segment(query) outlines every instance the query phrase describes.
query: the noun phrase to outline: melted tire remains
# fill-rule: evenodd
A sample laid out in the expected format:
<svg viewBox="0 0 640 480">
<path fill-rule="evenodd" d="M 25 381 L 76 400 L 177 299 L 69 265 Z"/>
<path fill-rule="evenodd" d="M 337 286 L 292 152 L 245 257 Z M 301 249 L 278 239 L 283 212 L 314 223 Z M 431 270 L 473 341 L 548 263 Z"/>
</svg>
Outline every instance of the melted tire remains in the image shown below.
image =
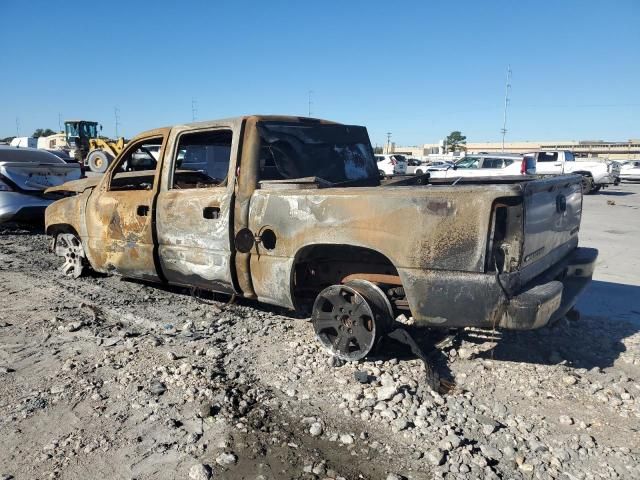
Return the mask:
<svg viewBox="0 0 640 480">
<path fill-rule="evenodd" d="M 370 282 L 361 280 L 355 280 L 342 285 L 333 285 L 324 289 L 317 297 L 314 303 L 312 317 L 312 323 L 317 337 L 325 349 L 338 358 L 348 361 L 356 361 L 362 359 L 372 351 L 380 339 L 387 331 L 392 321 L 392 311 L 388 300 L 384 294 L 377 286 Z"/>
</svg>

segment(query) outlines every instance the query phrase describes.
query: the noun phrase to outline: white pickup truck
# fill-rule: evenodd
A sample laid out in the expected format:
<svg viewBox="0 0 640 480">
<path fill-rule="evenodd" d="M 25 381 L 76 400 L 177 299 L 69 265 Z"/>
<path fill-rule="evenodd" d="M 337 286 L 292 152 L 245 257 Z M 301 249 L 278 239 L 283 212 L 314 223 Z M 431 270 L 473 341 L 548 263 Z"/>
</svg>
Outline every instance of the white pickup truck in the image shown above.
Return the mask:
<svg viewBox="0 0 640 480">
<path fill-rule="evenodd" d="M 430 174 L 431 178 L 457 178 L 480 177 L 502 177 L 522 175 L 531 175 L 536 173 L 536 169 L 535 160 L 531 157 L 524 157 L 518 154 L 510 154 L 496 153 L 494 154 L 469 154 L 454 164 L 445 167 L 427 168 Z"/>
<path fill-rule="evenodd" d="M 619 167 L 616 163 L 607 161 L 605 162 L 597 161 L 581 160 L 577 161 L 571 151 L 542 151 L 528 154 L 525 157 L 533 157 L 536 161 L 536 174 L 542 175 L 581 174 L 583 181 L 583 193 L 594 193 L 610 185 L 618 185 L 620 181 L 620 171 Z"/>
</svg>

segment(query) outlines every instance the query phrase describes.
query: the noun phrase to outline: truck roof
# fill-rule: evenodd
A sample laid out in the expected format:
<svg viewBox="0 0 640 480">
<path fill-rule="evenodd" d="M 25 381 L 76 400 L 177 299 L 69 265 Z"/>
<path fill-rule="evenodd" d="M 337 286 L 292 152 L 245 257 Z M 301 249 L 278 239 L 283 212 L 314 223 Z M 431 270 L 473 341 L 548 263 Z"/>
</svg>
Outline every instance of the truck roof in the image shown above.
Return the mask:
<svg viewBox="0 0 640 480">
<path fill-rule="evenodd" d="M 281 122 L 286 122 L 306 124 L 341 124 L 338 122 L 309 117 L 265 114 L 254 114 L 252 115 L 246 115 L 213 120 L 188 123 L 182 123 L 140 132 L 135 138 L 155 135 L 159 134 L 166 129 L 172 128 L 177 126 L 181 126 L 201 128 L 214 127 L 222 125 L 239 124 L 246 120 Z"/>
</svg>

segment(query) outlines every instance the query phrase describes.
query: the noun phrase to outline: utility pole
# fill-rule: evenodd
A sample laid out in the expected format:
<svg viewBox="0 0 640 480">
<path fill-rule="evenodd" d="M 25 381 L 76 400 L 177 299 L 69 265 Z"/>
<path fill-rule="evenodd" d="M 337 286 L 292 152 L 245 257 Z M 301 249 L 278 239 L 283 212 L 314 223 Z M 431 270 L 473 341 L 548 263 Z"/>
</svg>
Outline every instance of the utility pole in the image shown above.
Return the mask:
<svg viewBox="0 0 640 480">
<path fill-rule="evenodd" d="M 120 114 L 120 110 L 118 107 L 114 107 L 115 127 L 115 139 L 119 138 Z"/>
<path fill-rule="evenodd" d="M 386 133 L 387 139 L 387 152 L 385 153 L 389 154 L 390 152 L 390 139 L 392 135 L 391 131 Z"/>
<path fill-rule="evenodd" d="M 58 117 L 59 131 L 60 133 L 62 130 L 62 124 L 61 115 L 62 114 L 58 113 Z"/>
<path fill-rule="evenodd" d="M 501 129 L 502 137 L 502 151 L 504 151 L 505 141 L 505 136 L 507 132 L 507 111 L 508 105 L 510 101 L 509 94 L 510 96 L 511 82 L 511 77 L 512 73 L 510 65 L 508 67 L 507 74 L 505 90 L 504 111 L 503 124 L 503 128 Z"/>
<path fill-rule="evenodd" d="M 308 117 L 311 117 L 312 113 L 312 96 L 313 92 L 314 91 L 310 90 L 308 92 Z"/>
<path fill-rule="evenodd" d="M 19 137 L 20 135 L 20 121 L 19 117 L 16 117 L 15 121 L 16 123 L 16 137 Z"/>
<path fill-rule="evenodd" d="M 191 105 L 192 111 L 192 121 L 195 122 L 197 118 L 197 100 L 193 98 L 192 99 Z"/>
</svg>

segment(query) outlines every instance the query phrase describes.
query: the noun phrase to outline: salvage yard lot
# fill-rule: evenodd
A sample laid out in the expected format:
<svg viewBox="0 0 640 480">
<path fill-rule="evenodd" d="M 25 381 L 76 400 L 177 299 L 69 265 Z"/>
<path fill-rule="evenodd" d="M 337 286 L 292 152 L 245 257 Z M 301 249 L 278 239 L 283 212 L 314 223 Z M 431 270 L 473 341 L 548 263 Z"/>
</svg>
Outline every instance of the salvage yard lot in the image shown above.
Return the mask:
<svg viewBox="0 0 640 480">
<path fill-rule="evenodd" d="M 582 319 L 531 332 L 493 332 L 470 330 L 439 360 L 442 371 L 449 369 L 459 388 L 443 397 L 420 389 L 424 367 L 390 343 L 378 357 L 357 364 L 335 365 L 319 347 L 308 321 L 246 301 L 227 304 L 228 297 L 198 298 L 181 289 L 163 289 L 114 277 L 93 275 L 72 281 L 57 272 L 58 259 L 47 251 L 48 239 L 36 229 L 19 226 L 0 226 L 0 478 L 137 478 L 209 478 L 244 479 L 317 478 L 482 478 L 640 478 L 640 184 L 624 184 L 584 198 L 581 245 L 599 248 L 600 254 L 593 284 L 579 301 Z"/>
</svg>

